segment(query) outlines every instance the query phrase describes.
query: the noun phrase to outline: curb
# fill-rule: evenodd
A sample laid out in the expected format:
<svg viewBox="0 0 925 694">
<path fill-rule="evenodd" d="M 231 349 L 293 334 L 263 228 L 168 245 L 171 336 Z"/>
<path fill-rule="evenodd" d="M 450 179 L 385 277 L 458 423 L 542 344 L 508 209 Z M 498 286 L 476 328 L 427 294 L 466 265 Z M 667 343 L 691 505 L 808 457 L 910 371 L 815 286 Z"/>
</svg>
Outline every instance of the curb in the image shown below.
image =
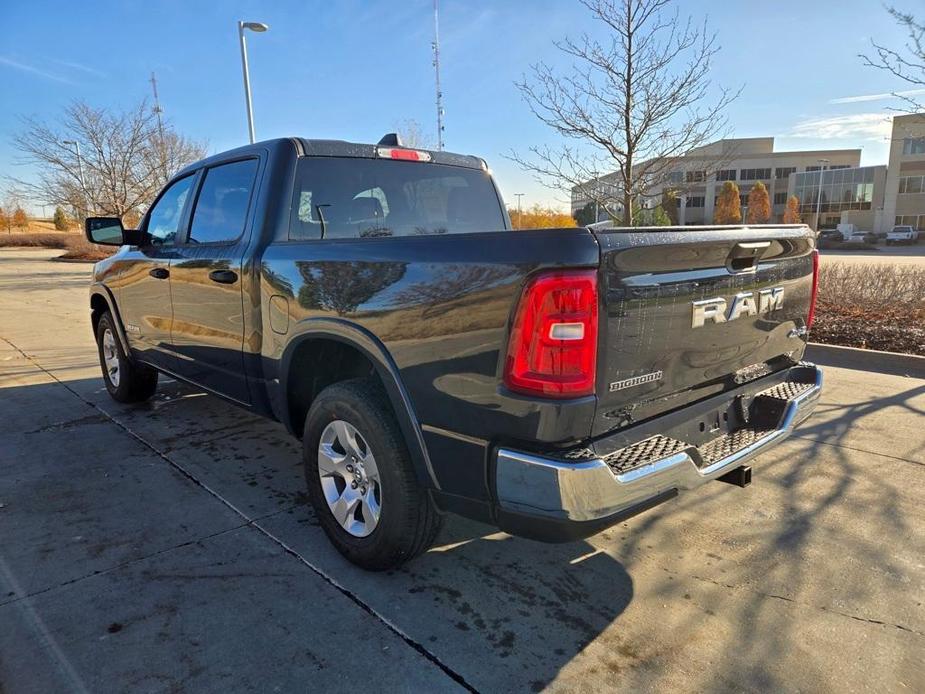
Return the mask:
<svg viewBox="0 0 925 694">
<path fill-rule="evenodd" d="M 94 264 L 100 261 L 92 260 L 88 260 L 76 258 L 53 257 L 48 259 L 50 262 L 71 263 L 77 263 Z"/>
<path fill-rule="evenodd" d="M 883 351 L 871 350 L 817 343 L 809 343 L 806 352 L 806 359 L 822 365 L 867 371 L 925 379 L 925 356 L 921 356 Z"/>
</svg>

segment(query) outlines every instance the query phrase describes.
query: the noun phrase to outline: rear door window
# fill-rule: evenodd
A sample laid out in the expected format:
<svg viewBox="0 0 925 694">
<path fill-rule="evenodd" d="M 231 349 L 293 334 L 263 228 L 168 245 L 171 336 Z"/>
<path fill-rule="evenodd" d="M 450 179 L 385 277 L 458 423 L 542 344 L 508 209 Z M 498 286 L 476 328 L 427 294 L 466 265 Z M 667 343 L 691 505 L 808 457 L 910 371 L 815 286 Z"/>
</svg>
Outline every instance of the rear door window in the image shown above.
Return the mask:
<svg viewBox="0 0 925 694">
<path fill-rule="evenodd" d="M 290 227 L 290 238 L 294 240 L 328 238 L 358 238 L 500 231 L 507 229 L 499 198 L 487 172 L 477 169 L 430 163 L 355 158 L 315 157 L 300 159 Z"/>
<path fill-rule="evenodd" d="M 197 199 L 190 226 L 189 243 L 197 244 L 208 243 L 232 243 L 241 236 L 245 225 L 258 164 L 258 159 L 249 159 L 213 167 L 207 170 Z"/>
</svg>

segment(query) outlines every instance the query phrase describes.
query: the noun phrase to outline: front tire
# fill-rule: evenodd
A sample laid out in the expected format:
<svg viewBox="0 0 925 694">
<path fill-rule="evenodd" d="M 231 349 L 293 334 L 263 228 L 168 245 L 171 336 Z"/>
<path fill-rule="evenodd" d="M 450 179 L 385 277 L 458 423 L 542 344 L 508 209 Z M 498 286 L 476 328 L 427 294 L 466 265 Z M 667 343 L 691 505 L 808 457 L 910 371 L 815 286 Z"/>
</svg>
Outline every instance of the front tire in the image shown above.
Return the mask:
<svg viewBox="0 0 925 694">
<path fill-rule="evenodd" d="M 306 418 L 303 439 L 303 456 L 309 497 L 322 528 L 336 549 L 351 562 L 365 569 L 377 571 L 396 568 L 424 552 L 433 543 L 443 521 L 426 490 L 419 484 L 411 458 L 388 399 L 380 384 L 372 379 L 355 379 L 328 386 L 316 397 Z"/>
<path fill-rule="evenodd" d="M 130 403 L 139 402 L 149 399 L 156 391 L 158 376 L 158 371 L 144 365 L 132 363 L 125 354 L 119 341 L 111 314 L 107 312 L 101 316 L 97 326 L 97 340 L 100 363 L 106 388 L 112 398 L 121 403 Z"/>
</svg>

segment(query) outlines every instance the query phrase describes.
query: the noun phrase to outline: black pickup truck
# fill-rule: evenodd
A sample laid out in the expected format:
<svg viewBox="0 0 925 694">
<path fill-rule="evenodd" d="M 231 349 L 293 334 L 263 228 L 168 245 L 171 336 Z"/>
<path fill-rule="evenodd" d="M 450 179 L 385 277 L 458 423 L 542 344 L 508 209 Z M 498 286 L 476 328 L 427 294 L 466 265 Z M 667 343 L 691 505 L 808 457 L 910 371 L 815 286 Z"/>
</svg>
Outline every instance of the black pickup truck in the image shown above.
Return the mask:
<svg viewBox="0 0 925 694">
<path fill-rule="evenodd" d="M 554 542 L 585 537 L 712 479 L 744 485 L 750 481 L 749 459 L 786 437 L 813 409 L 821 391 L 821 371 L 802 360 L 814 308 L 818 259 L 813 235 L 806 226 L 643 228 L 579 228 L 514 231 L 486 163 L 478 157 L 409 149 L 388 136 L 376 145 L 294 138 L 265 141 L 214 156 L 182 170 L 158 196 L 135 230 L 126 230 L 118 218 L 87 219 L 89 241 L 123 247 L 94 269 L 89 305 L 106 387 L 119 402 L 141 401 L 153 395 L 161 371 L 278 421 L 302 441 L 309 498 L 328 537 L 349 560 L 369 569 L 392 568 L 424 551 L 433 542 L 446 511 L 485 521 L 517 535 Z"/>
</svg>

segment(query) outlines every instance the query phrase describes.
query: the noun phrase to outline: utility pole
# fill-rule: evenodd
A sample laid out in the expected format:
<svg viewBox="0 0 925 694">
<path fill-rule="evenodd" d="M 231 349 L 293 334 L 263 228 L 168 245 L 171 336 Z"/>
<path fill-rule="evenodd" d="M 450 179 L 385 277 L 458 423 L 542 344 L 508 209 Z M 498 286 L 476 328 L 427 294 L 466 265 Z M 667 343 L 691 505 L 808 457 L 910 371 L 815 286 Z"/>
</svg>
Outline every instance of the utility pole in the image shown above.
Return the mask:
<svg viewBox="0 0 925 694">
<path fill-rule="evenodd" d="M 154 106 L 153 110 L 156 116 L 158 133 L 158 155 L 162 171 L 163 179 L 162 183 L 166 183 L 169 177 L 166 158 L 166 146 L 163 127 L 162 110 L 160 106 L 155 73 L 152 71 L 150 81 L 152 86 Z"/>
<path fill-rule="evenodd" d="M 523 193 L 516 193 L 515 195 L 518 201 L 517 205 L 518 215 L 518 228 L 522 228 L 522 213 L 521 200 L 524 195 Z"/>
<path fill-rule="evenodd" d="M 438 0 L 434 0 L 433 6 L 434 10 L 434 40 L 432 44 L 433 52 L 433 64 L 435 72 L 436 111 L 437 121 L 437 147 L 438 151 L 442 151 L 444 147 L 444 128 L 443 121 L 444 111 L 442 103 L 442 92 L 440 84 L 439 34 L 438 4 Z"/>
<path fill-rule="evenodd" d="M 159 103 L 156 76 L 153 71 L 149 80 L 152 86 L 154 106 L 153 110 L 156 116 L 159 135 L 163 138 L 163 133 L 162 110 Z"/>
</svg>

